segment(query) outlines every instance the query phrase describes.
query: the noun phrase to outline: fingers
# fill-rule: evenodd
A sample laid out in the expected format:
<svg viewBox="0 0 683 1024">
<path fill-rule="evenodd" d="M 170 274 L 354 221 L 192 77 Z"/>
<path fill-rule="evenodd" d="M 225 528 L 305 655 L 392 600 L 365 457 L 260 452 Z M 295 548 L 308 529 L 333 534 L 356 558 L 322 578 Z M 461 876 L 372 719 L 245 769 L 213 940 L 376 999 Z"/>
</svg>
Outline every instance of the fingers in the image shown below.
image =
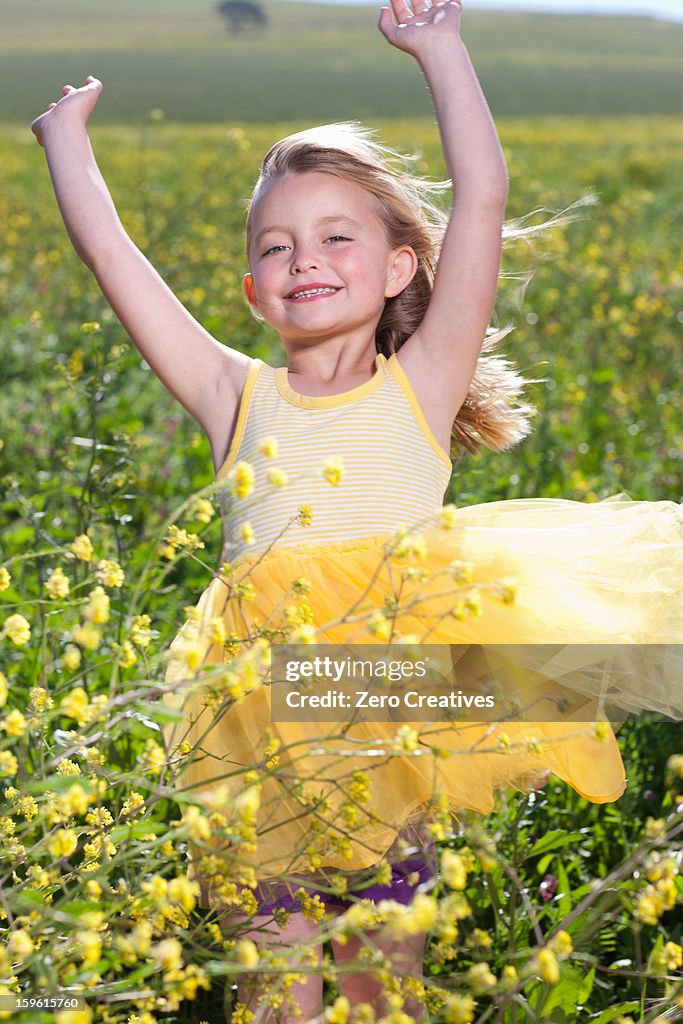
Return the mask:
<svg viewBox="0 0 683 1024">
<path fill-rule="evenodd" d="M 392 26 L 401 28 L 410 25 L 416 27 L 421 27 L 432 23 L 436 24 L 444 18 L 444 12 L 435 8 L 457 7 L 458 11 L 462 10 L 462 0 L 410 0 L 390 0 L 391 7 L 383 7 L 380 12 L 379 27 L 386 33 Z M 396 19 L 390 18 L 392 11 Z"/>
</svg>

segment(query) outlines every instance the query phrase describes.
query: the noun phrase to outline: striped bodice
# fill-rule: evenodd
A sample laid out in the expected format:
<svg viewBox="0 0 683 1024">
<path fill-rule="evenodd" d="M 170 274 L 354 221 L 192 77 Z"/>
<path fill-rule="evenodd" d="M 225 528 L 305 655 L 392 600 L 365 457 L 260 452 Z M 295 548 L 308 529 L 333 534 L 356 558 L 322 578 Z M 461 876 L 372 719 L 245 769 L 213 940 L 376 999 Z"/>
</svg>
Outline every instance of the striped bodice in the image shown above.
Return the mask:
<svg viewBox="0 0 683 1024">
<path fill-rule="evenodd" d="M 275 542 L 279 546 L 342 542 L 394 531 L 401 524 L 408 526 L 432 518 L 441 506 L 451 472 L 450 460 L 431 432 L 397 357 L 377 355 L 375 372 L 368 382 L 342 394 L 321 397 L 300 395 L 289 386 L 287 368 L 276 369 L 254 359 L 244 387 L 235 433 L 227 458 L 216 476 L 227 483 L 218 493 L 223 519 L 224 541 L 222 561 L 259 554 Z M 292 522 L 303 505 L 311 506 L 310 525 Z M 275 438 L 278 454 L 273 457 L 264 440 Z M 267 478 L 273 469 L 287 475 L 284 487 L 276 472 L 273 483 Z M 343 470 L 337 487 L 332 485 L 339 464 Z"/>
</svg>

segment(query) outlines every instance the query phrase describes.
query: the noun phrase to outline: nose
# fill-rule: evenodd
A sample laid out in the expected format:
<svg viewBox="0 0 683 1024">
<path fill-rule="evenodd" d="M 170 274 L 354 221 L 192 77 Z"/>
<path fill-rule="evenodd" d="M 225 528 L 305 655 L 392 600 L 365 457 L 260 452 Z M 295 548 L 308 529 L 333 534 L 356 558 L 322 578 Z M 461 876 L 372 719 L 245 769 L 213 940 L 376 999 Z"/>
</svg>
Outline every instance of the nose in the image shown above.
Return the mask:
<svg viewBox="0 0 683 1024">
<path fill-rule="evenodd" d="M 294 251 L 292 263 L 292 272 L 297 273 L 307 272 L 314 269 L 318 269 L 319 265 L 318 261 L 315 255 L 309 251 L 299 247 Z"/>
</svg>

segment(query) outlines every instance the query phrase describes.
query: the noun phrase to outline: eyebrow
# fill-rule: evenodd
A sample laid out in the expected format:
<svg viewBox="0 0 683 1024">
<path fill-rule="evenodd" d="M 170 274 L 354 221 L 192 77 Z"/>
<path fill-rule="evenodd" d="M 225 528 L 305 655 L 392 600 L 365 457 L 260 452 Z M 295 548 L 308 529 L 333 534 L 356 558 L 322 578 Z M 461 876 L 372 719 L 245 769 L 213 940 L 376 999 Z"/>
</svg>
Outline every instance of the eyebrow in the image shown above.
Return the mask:
<svg viewBox="0 0 683 1024">
<path fill-rule="evenodd" d="M 320 218 L 315 224 L 322 225 L 327 223 L 340 222 L 344 222 L 351 225 L 356 228 L 360 227 L 359 222 L 344 214 L 334 214 Z M 254 237 L 254 244 L 257 244 L 262 237 L 271 232 L 285 232 L 290 231 L 288 227 L 280 225 L 270 225 L 261 229 Z"/>
</svg>

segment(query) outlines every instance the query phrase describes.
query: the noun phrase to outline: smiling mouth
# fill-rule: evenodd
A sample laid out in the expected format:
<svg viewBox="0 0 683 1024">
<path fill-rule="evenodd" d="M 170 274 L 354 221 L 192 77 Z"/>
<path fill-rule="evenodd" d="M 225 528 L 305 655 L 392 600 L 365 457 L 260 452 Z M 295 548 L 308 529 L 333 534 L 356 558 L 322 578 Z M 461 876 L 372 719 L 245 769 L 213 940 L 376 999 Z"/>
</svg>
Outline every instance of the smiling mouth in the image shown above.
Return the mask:
<svg viewBox="0 0 683 1024">
<path fill-rule="evenodd" d="M 292 301 L 298 301 L 328 296 L 336 294 L 340 289 L 335 287 L 327 286 L 319 287 L 301 288 L 291 292 L 285 298 Z"/>
</svg>

